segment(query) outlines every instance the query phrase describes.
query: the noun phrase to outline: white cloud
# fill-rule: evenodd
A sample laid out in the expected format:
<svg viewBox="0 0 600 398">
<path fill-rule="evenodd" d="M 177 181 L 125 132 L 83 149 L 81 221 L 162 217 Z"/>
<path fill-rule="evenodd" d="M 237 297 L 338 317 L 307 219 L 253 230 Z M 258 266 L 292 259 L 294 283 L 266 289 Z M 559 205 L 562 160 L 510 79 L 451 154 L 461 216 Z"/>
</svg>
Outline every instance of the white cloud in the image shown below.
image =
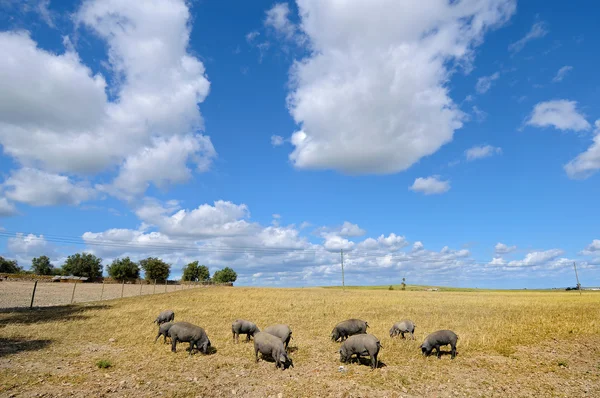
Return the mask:
<svg viewBox="0 0 600 398">
<path fill-rule="evenodd" d="M 175 136 L 168 138 L 155 138 L 151 147 L 144 147 L 136 154 L 129 156 L 122 166 L 119 174 L 111 186 L 101 188 L 120 197 L 138 196 L 144 193 L 152 182 L 156 187 L 163 189 L 171 184 L 187 182 L 192 176 L 192 171 L 188 167 L 188 163 L 194 163 L 197 171 L 202 172 L 208 170 L 216 153 L 210 140 L 202 135 Z"/>
<path fill-rule="evenodd" d="M 15 205 L 7 200 L 5 197 L 0 197 L 0 217 L 6 217 L 11 216 L 17 214 L 17 211 Z"/>
<path fill-rule="evenodd" d="M 335 235 L 345 237 L 356 237 L 364 235 L 367 232 L 356 224 L 351 223 L 345 220 L 342 225 L 333 227 L 321 227 L 316 231 L 320 236 L 324 237 L 330 235 Z"/>
<path fill-rule="evenodd" d="M 77 205 L 85 201 L 93 199 L 97 194 L 88 184 L 82 183 L 73 183 L 67 176 L 52 174 L 32 168 L 23 168 L 12 172 L 10 176 L 2 185 L 5 191 L 5 196 L 9 199 L 35 206 L 72 205 Z"/>
<path fill-rule="evenodd" d="M 595 135 L 592 143 L 589 148 L 567 163 L 564 168 L 568 176 L 573 179 L 586 179 L 592 175 L 600 169 L 600 119 L 595 121 Z"/>
<path fill-rule="evenodd" d="M 600 252 L 600 239 L 594 239 L 591 244 L 588 245 L 581 253 L 581 254 L 586 255 L 594 255 Z"/>
<path fill-rule="evenodd" d="M 56 260 L 58 256 L 56 249 L 52 244 L 45 239 L 44 235 L 39 235 L 18 233 L 13 237 L 7 239 L 7 251 L 16 258 L 19 264 L 25 268 L 30 265 L 33 258 L 44 255 L 48 256 L 51 260 Z"/>
<path fill-rule="evenodd" d="M 495 72 L 495 73 L 489 76 L 485 76 L 481 77 L 478 79 L 475 87 L 476 91 L 480 94 L 483 94 L 487 92 L 491 87 L 493 82 L 499 78 L 500 74 L 499 72 Z"/>
<path fill-rule="evenodd" d="M 421 178 L 423 177 L 416 178 L 413 184 L 409 189 L 416 192 L 421 192 L 427 195 L 434 194 L 440 194 L 446 192 L 450 189 L 450 181 L 444 181 L 439 179 L 439 176 L 429 176 L 431 177 Z"/>
<path fill-rule="evenodd" d="M 257 31 L 252 31 L 247 34 L 246 35 L 246 40 L 249 44 L 253 44 L 254 40 L 261 34 Z"/>
<path fill-rule="evenodd" d="M 511 261 L 506 265 L 509 267 L 529 267 L 542 265 L 547 263 L 552 260 L 554 260 L 563 254 L 564 254 L 564 251 L 559 249 L 553 249 L 545 251 L 528 253 L 523 260 L 517 260 Z"/>
<path fill-rule="evenodd" d="M 577 111 L 577 101 L 564 100 L 553 100 L 539 103 L 535 105 L 533 110 L 525 124 L 537 127 L 545 127 L 552 126 L 560 130 L 572 130 L 576 131 L 589 130 L 591 126 L 584 116 Z"/>
<path fill-rule="evenodd" d="M 290 21 L 289 16 L 290 11 L 288 3 L 275 3 L 272 8 L 266 11 L 266 17 L 264 22 L 265 26 L 273 28 L 277 33 L 281 35 L 287 39 L 292 39 L 296 30 L 296 26 Z"/>
<path fill-rule="evenodd" d="M 347 221 L 345 221 L 341 227 L 340 231 L 339 232 L 340 236 L 353 237 L 361 236 L 365 234 L 366 232 L 364 229 L 360 228 L 357 224 L 353 224 Z"/>
<path fill-rule="evenodd" d="M 189 11 L 184 0 L 155 0 L 150 3 L 110 0 L 104 1 L 90 0 L 83 3 L 74 16 L 76 26 L 88 28 L 105 42 L 108 53 L 107 67 L 115 83 L 110 88 L 102 75 L 93 73 L 80 59 L 68 37 L 64 41 L 66 52 L 57 55 L 39 48 L 26 32 L 0 32 L 0 48 L 4 62 L 0 62 L 0 139 L 5 152 L 27 167 L 38 168 L 51 173 L 93 174 L 110 170 L 113 165 L 126 164 L 129 156 L 136 157 L 141 149 L 150 146 L 157 137 L 166 138 L 190 134 L 204 128 L 204 121 L 197 106 L 208 96 L 210 86 L 202 63 L 187 51 L 190 33 Z M 108 101 L 107 90 L 118 100 Z"/>
<path fill-rule="evenodd" d="M 290 78 L 291 88 L 287 102 L 291 114 L 300 127 L 290 138 L 295 148 L 289 157 L 295 167 L 301 169 L 331 169 L 353 174 L 378 173 L 393 173 L 405 170 L 423 157 L 434 153 L 442 146 L 452 140 L 454 131 L 462 127 L 466 116 L 449 97 L 447 84 L 452 74 L 447 62 L 453 61 L 469 70 L 474 56 L 473 48 L 482 42 L 485 33 L 507 21 L 515 11 L 515 2 L 511 0 L 479 0 L 450 4 L 431 0 L 402 2 L 383 0 L 345 3 L 314 0 L 300 0 L 298 4 L 302 21 L 299 26 L 306 35 L 310 56 L 292 65 Z"/>
<path fill-rule="evenodd" d="M 544 21 L 539 21 L 534 23 L 529 32 L 522 38 L 515 42 L 510 44 L 508 48 L 511 53 L 515 54 L 523 49 L 527 43 L 535 39 L 541 38 L 547 35 L 549 32 L 547 25 Z"/>
<path fill-rule="evenodd" d="M 552 80 L 553 83 L 561 82 L 565 77 L 573 68 L 572 66 L 562 66 L 558 71 L 556 75 Z"/>
<path fill-rule="evenodd" d="M 279 146 L 283 145 L 284 141 L 284 138 L 278 135 L 272 135 L 271 138 L 271 144 L 274 146 Z"/>
<path fill-rule="evenodd" d="M 489 115 L 484 111 L 480 109 L 476 106 L 472 106 L 472 110 L 478 123 L 484 122 L 487 117 Z"/>
<path fill-rule="evenodd" d="M 494 257 L 493 260 L 487 265 L 496 266 L 502 266 L 506 265 L 506 261 L 503 258 L 499 257 Z"/>
<path fill-rule="evenodd" d="M 422 242 L 418 241 L 413 244 L 413 251 L 417 251 L 425 249 L 424 248 L 424 246 Z"/>
<path fill-rule="evenodd" d="M 214 201 L 214 206 L 204 204 L 192 210 L 179 209 L 175 206 L 165 206 L 153 201 L 148 201 L 136 210 L 137 216 L 146 224 L 158 227 L 162 232 L 172 236 L 178 236 L 198 238 L 235 236 L 252 234 L 257 232 L 257 226 L 249 223 L 244 219 L 250 216 L 247 205 L 237 205 L 227 201 Z"/>
<path fill-rule="evenodd" d="M 492 156 L 495 154 L 501 154 L 503 150 L 499 147 L 495 147 L 490 145 L 485 145 L 481 146 L 475 146 L 465 151 L 465 154 L 467 161 L 471 161 L 488 157 Z"/>
<path fill-rule="evenodd" d="M 515 246 L 509 246 L 500 242 L 498 242 L 495 246 L 495 252 L 498 254 L 507 254 L 512 252 L 516 250 L 518 248 Z"/>
</svg>

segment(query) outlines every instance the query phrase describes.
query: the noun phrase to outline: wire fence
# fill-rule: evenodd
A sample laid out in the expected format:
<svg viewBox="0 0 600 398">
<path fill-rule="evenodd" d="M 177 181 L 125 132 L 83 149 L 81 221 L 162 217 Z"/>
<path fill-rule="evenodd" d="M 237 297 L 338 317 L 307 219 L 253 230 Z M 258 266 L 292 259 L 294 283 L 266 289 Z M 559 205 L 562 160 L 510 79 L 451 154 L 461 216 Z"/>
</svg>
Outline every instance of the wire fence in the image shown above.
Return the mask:
<svg viewBox="0 0 600 398">
<path fill-rule="evenodd" d="M 176 284 L 170 283 L 148 283 L 137 281 L 133 283 L 83 283 L 79 281 L 59 282 L 52 282 L 48 280 L 1 280 L 0 285 L 0 308 L 19 308 L 64 305 L 76 303 L 107 300 L 137 296 L 160 294 L 209 286 L 209 284 L 192 282 Z"/>
</svg>

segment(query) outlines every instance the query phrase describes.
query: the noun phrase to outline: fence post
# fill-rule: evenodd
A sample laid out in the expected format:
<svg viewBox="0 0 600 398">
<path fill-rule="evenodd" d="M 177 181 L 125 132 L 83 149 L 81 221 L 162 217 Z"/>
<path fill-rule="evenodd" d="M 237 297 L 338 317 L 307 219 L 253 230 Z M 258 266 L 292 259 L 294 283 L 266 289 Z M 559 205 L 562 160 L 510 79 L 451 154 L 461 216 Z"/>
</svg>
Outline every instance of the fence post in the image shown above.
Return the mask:
<svg viewBox="0 0 600 398">
<path fill-rule="evenodd" d="M 124 278 L 122 282 L 122 287 L 121 298 L 123 298 L 124 286 L 125 282 Z"/>
<path fill-rule="evenodd" d="M 104 279 L 102 283 L 102 287 L 100 301 L 102 301 L 103 297 L 104 285 Z"/>
<path fill-rule="evenodd" d="M 141 296 L 142 292 L 142 288 L 143 284 L 142 286 L 142 281 L 140 278 L 140 291 L 139 295 Z"/>
<path fill-rule="evenodd" d="M 72 296 L 71 301 L 71 305 L 74 301 L 74 298 L 75 290 L 77 283 L 77 282 L 76 280 L 73 286 Z"/>
<path fill-rule="evenodd" d="M 167 282 L 165 279 L 165 294 L 167 291 Z"/>
<path fill-rule="evenodd" d="M 30 308 L 32 308 L 34 300 L 36 289 L 38 281 L 36 279 L 34 285 L 34 286 L 31 299 Z"/>
<path fill-rule="evenodd" d="M 156 279 L 154 279 L 154 283 L 153 294 L 155 294 L 156 290 Z"/>
</svg>

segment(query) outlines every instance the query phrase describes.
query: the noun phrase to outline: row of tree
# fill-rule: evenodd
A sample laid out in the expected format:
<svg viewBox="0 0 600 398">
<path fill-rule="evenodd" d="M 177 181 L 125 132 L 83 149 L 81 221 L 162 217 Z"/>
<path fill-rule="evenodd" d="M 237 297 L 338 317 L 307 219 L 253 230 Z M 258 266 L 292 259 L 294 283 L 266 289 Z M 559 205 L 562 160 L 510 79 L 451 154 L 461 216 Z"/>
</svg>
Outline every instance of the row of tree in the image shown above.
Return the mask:
<svg viewBox="0 0 600 398">
<path fill-rule="evenodd" d="M 90 253 L 78 253 L 68 257 L 61 268 L 54 267 L 47 256 L 33 258 L 30 273 L 40 275 L 69 275 L 87 277 L 93 279 L 102 277 L 102 259 Z M 165 282 L 169 277 L 171 265 L 156 257 L 149 257 L 138 262 L 133 261 L 128 257 L 115 259 L 107 268 L 108 275 L 112 278 L 120 281 L 140 279 L 140 270 L 144 270 L 144 278 L 149 281 Z M 237 278 L 236 272 L 229 267 L 216 271 L 211 279 L 208 267 L 200 265 L 198 261 L 194 261 L 186 266 L 183 273 L 182 280 L 186 281 L 203 282 L 212 281 L 216 283 L 223 283 L 234 282 Z M 9 260 L 0 256 L 0 273 L 27 273 L 15 260 Z"/>
</svg>

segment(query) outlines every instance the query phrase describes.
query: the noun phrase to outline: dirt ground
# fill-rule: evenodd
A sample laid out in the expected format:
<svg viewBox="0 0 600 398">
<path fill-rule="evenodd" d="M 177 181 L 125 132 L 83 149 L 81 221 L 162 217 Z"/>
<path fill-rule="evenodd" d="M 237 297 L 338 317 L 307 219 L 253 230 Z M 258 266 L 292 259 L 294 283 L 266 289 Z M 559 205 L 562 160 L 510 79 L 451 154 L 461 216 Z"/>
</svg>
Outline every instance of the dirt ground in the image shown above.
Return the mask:
<svg viewBox="0 0 600 398">
<path fill-rule="evenodd" d="M 191 288 L 186 285 L 167 285 L 127 284 L 123 286 L 119 284 L 105 284 L 93 283 L 76 283 L 73 303 L 79 303 L 119 298 L 123 291 L 123 297 L 128 297 L 162 293 Z M 73 293 L 74 283 L 46 282 L 38 282 L 35 293 L 34 306 L 50 306 L 70 304 Z M 31 299 L 35 282 L 3 281 L 0 284 L 0 308 L 30 307 Z"/>
<path fill-rule="evenodd" d="M 463 293 L 376 291 L 334 291 L 326 289 L 264 289 L 211 287 L 157 295 L 34 310 L 0 311 L 0 396 L 31 397 L 37 396 L 230 397 L 505 397 L 545 397 L 600 396 L 600 294 L 538 293 Z M 295 367 L 277 371 L 270 358 L 254 363 L 253 342 L 232 343 L 231 322 L 238 318 L 254 320 L 261 328 L 280 322 L 289 324 L 294 332 L 290 348 Z M 339 343 L 331 342 L 329 335 L 336 322 L 356 316 L 369 322 L 368 332 L 381 339 L 380 368 L 373 370 L 364 363 L 343 364 L 339 362 Z M 154 344 L 157 328 L 151 323 L 159 311 L 168 308 L 175 310 L 175 321 L 188 321 L 204 327 L 215 350 L 211 355 L 187 354 L 187 343 L 179 343 L 175 354 L 161 339 Z M 448 356 L 423 358 L 418 347 L 428 333 L 444 328 L 455 330 L 459 336 L 457 357 L 453 360 Z M 394 322 L 405 317 L 412 318 L 417 326 L 414 341 L 388 337 L 388 330 Z M 95 363 L 101 359 L 111 362 L 111 367 L 101 370 Z"/>
</svg>

